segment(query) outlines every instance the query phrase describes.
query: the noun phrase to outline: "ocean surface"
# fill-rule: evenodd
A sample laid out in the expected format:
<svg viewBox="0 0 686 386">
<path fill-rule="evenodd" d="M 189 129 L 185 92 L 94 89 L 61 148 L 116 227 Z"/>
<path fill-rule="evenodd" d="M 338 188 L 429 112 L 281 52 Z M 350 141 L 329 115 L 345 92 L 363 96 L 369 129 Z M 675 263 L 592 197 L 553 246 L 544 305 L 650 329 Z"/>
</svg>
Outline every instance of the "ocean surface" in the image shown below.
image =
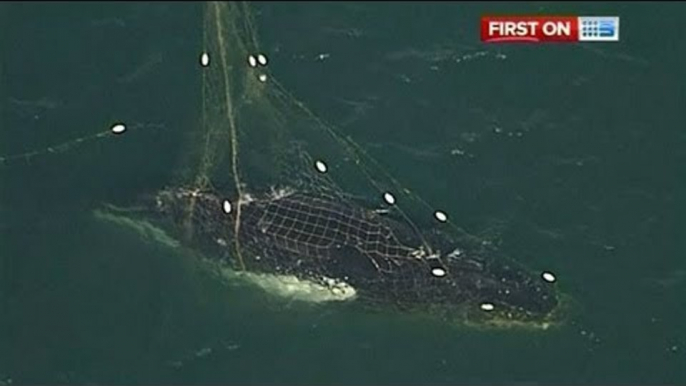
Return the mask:
<svg viewBox="0 0 686 386">
<path fill-rule="evenodd" d="M 202 3 L 8 3 L 0 5 L 0 286 L 0 385 L 21 384 L 337 384 L 343 385 L 558 384 L 686 384 L 686 228 L 684 167 L 686 160 L 686 51 L 682 3 L 303 3 L 252 4 L 261 44 L 273 74 L 310 109 L 356 140 L 406 185 L 446 210 L 461 226 L 496 241 L 501 250 L 533 268 L 555 272 L 560 288 L 573 297 L 579 309 L 562 327 L 548 330 L 481 330 L 386 313 L 284 300 L 236 283 L 196 262 L 187 250 L 149 241 L 128 227 L 101 220 L 93 212 L 105 203 L 123 201 L 171 184 L 186 150 L 184 140 L 199 118 L 203 24 Z M 481 14 L 620 15 L 620 43 L 484 45 L 478 38 Z M 106 134 L 115 122 L 125 122 L 131 130 L 119 137 Z"/>
</svg>

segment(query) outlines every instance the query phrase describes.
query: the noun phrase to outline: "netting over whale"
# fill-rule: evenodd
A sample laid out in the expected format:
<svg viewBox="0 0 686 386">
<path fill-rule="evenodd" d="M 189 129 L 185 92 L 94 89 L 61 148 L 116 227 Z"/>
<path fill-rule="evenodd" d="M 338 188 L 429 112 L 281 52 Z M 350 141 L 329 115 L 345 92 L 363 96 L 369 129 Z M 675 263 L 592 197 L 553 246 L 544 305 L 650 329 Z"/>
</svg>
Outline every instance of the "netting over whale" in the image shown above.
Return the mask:
<svg viewBox="0 0 686 386">
<path fill-rule="evenodd" d="M 433 207 L 391 175 L 355 141 L 318 117 L 282 86 L 271 72 L 267 57 L 260 48 L 255 21 L 247 3 L 212 3 L 205 8 L 202 96 L 202 123 L 190 133 L 188 154 L 178 180 L 155 196 L 152 206 L 177 232 L 186 243 L 240 271 L 294 276 L 330 287 L 335 292 L 350 291 L 360 302 L 385 305 L 402 309 L 438 309 L 442 312 L 475 313 L 504 316 L 510 319 L 546 319 L 557 307 L 557 298 L 551 285 L 456 226 L 446 213 Z"/>
</svg>

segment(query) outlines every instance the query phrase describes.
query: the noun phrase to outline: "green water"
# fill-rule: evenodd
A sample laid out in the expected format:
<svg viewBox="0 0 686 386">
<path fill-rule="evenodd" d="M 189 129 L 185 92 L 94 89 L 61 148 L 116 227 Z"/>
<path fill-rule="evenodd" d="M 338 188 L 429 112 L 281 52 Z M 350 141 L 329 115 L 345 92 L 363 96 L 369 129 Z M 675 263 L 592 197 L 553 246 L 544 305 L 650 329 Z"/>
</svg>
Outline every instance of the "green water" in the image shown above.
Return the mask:
<svg viewBox="0 0 686 386">
<path fill-rule="evenodd" d="M 92 211 L 102 203 L 125 200 L 170 183 L 183 150 L 184 135 L 197 123 L 200 106 L 201 5 L 191 4 L 5 4 L 0 9 L 2 55 L 0 63 L 0 156 L 29 152 L 106 130 L 114 120 L 145 125 L 141 130 L 0 167 L 0 384 L 502 384 L 525 383 L 602 384 L 678 384 L 686 382 L 684 211 L 681 200 L 686 192 L 680 168 L 686 160 L 685 47 L 680 19 L 684 4 L 519 4 L 337 4 L 260 4 L 257 21 L 271 69 L 306 105 L 364 145 L 407 185 L 447 211 L 461 226 L 499 241 L 502 250 L 536 269 L 554 271 L 562 288 L 578 302 L 578 311 L 563 328 L 545 331 L 484 331 L 344 307 L 305 305 L 282 301 L 224 279 L 185 252 L 146 240 L 134 231 L 95 219 Z M 608 14 L 623 18 L 620 43 L 576 45 L 483 45 L 479 40 L 479 16 L 484 13 Z"/>
</svg>

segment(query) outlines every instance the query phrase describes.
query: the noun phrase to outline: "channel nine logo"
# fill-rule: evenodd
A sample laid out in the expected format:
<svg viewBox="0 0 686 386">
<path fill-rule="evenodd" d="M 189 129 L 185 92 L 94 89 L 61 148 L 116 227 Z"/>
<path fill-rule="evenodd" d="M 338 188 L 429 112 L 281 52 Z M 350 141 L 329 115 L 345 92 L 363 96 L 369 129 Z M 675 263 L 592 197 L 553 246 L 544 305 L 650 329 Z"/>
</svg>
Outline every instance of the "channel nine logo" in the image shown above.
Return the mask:
<svg viewBox="0 0 686 386">
<path fill-rule="evenodd" d="M 481 21 L 481 41 L 492 43 L 505 43 L 528 42 L 534 43 L 549 42 L 619 42 L 619 17 L 615 16 L 482 16 Z"/>
</svg>

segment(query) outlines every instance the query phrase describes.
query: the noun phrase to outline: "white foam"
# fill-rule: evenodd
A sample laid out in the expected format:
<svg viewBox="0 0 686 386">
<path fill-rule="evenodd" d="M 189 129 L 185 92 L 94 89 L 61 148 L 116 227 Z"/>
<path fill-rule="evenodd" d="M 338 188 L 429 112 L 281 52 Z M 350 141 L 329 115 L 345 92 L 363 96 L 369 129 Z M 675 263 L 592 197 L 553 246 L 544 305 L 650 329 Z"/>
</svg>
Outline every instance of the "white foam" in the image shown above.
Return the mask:
<svg viewBox="0 0 686 386">
<path fill-rule="evenodd" d="M 300 279 L 292 275 L 279 275 L 247 272 L 241 271 L 237 272 L 215 263 L 207 261 L 218 268 L 225 279 L 230 280 L 241 279 L 262 289 L 267 292 L 277 296 L 284 297 L 294 300 L 316 303 L 335 301 L 346 301 L 355 299 L 357 295 L 357 290 L 345 281 L 326 277 L 322 277 L 321 282 Z M 181 247 L 180 243 L 166 234 L 163 230 L 143 220 L 134 220 L 125 216 L 121 216 L 100 210 L 96 210 L 94 214 L 99 219 L 134 229 L 140 235 L 159 243 L 174 248 Z M 223 238 L 215 241 L 220 245 L 228 243 Z"/>
<path fill-rule="evenodd" d="M 452 252 L 447 255 L 448 258 L 456 258 L 462 255 L 462 250 L 458 248 L 457 248 L 452 251 Z"/>
<path fill-rule="evenodd" d="M 95 210 L 94 215 L 97 219 L 105 221 L 134 230 L 138 234 L 145 238 L 172 248 L 180 247 L 181 245 L 178 241 L 171 237 L 163 230 L 157 227 L 145 220 L 138 220 L 122 215 L 118 215 L 109 211 Z M 112 206 L 112 208 L 116 210 L 117 208 Z"/>
<path fill-rule="evenodd" d="M 240 203 L 245 204 L 255 201 L 255 197 L 252 194 L 248 193 L 243 193 L 241 197 Z"/>
<path fill-rule="evenodd" d="M 303 301 L 317 303 L 323 302 L 352 300 L 356 297 L 357 293 L 355 289 L 346 282 L 328 278 L 324 278 L 326 284 L 322 284 L 307 280 L 303 280 L 291 275 L 279 275 L 245 272 L 237 272 L 236 274 L 267 292 L 282 297 Z"/>
<path fill-rule="evenodd" d="M 296 192 L 293 188 L 287 187 L 275 188 L 277 187 L 271 187 L 271 191 L 269 195 L 269 199 L 277 200 L 291 195 Z"/>
</svg>

